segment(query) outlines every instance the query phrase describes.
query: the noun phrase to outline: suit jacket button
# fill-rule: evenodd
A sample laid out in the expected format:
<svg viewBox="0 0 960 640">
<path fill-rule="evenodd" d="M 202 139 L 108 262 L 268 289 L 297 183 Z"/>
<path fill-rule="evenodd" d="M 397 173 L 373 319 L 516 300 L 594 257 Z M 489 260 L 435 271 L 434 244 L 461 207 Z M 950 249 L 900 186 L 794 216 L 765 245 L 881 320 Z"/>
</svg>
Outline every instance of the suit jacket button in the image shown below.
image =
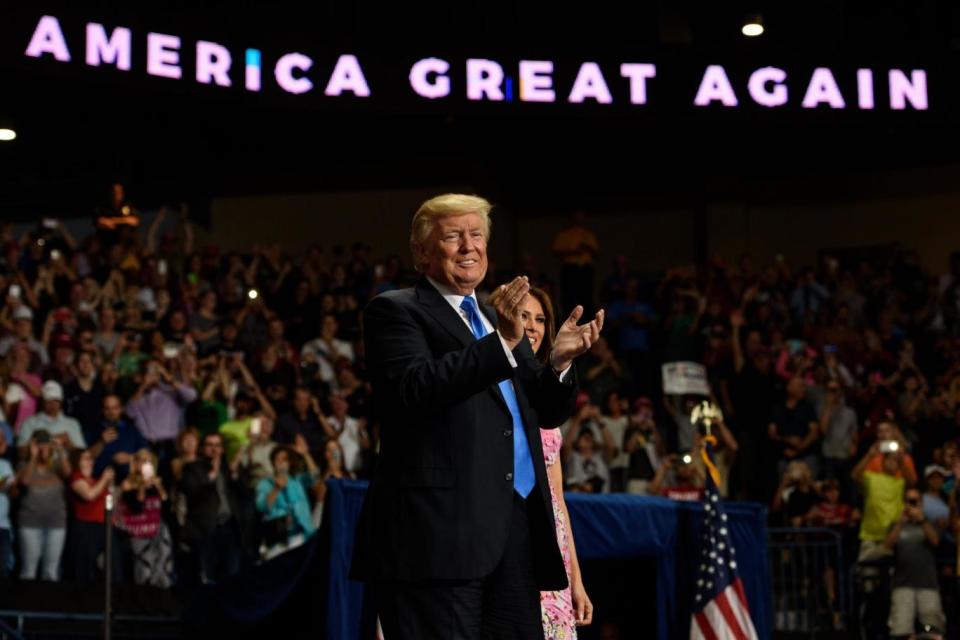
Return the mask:
<svg viewBox="0 0 960 640">
<path fill-rule="evenodd" d="M 507 429 L 503 431 L 503 435 L 504 437 L 508 437 L 512 436 L 513 431 L 511 429 Z"/>
<path fill-rule="evenodd" d="M 505 480 L 508 481 L 512 481 L 513 477 L 513 473 L 511 472 L 509 472 L 505 474 Z"/>
</svg>

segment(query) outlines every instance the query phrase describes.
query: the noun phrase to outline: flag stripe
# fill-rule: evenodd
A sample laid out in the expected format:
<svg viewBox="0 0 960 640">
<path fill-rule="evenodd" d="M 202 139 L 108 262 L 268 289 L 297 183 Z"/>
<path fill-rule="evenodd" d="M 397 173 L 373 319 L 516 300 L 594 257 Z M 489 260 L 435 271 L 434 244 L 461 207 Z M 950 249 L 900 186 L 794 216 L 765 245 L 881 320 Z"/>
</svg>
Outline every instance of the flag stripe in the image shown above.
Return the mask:
<svg viewBox="0 0 960 640">
<path fill-rule="evenodd" d="M 704 612 L 695 613 L 694 619 L 700 632 L 702 637 L 706 640 L 718 640 L 717 636 L 714 631 Z"/>
<path fill-rule="evenodd" d="M 728 596 L 731 602 L 733 610 L 738 617 L 741 627 L 745 630 L 746 636 L 752 640 L 757 640 L 758 636 L 749 613 L 749 609 L 743 587 L 742 580 L 738 577 L 728 589 L 730 593 Z"/>
<path fill-rule="evenodd" d="M 746 635 L 744 631 L 741 627 L 738 618 L 732 609 L 728 600 L 727 595 L 730 590 L 729 588 L 717 596 L 714 601 L 717 607 L 720 611 L 725 621 L 731 632 L 732 636 L 738 640 L 746 640 Z"/>
<path fill-rule="evenodd" d="M 704 612 L 716 635 L 719 640 L 741 640 L 732 630 L 718 605 L 715 599 L 709 603 Z"/>
<path fill-rule="evenodd" d="M 696 582 L 695 602 L 689 634 L 691 640 L 759 640 L 750 616 L 748 603 L 742 582 L 737 574 L 737 562 L 728 520 L 713 477 L 707 474 L 703 504 L 703 525 L 699 567 Z M 703 456 L 707 462 L 712 462 L 714 442 L 707 438 L 704 445 Z"/>
</svg>

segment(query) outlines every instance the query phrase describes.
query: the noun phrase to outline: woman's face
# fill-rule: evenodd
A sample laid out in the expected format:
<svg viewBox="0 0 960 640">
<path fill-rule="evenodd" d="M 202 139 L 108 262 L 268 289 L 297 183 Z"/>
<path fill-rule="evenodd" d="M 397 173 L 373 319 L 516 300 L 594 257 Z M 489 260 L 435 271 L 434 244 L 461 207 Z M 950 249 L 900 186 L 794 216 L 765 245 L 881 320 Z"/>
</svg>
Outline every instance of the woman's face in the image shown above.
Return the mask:
<svg viewBox="0 0 960 640">
<path fill-rule="evenodd" d="M 184 437 L 182 441 L 182 448 L 184 453 L 192 455 L 196 453 L 199 445 L 198 439 L 192 434 Z"/>
<path fill-rule="evenodd" d="M 342 454 L 337 442 L 329 442 L 325 447 L 325 458 L 331 465 L 339 467 L 342 460 Z"/>
<path fill-rule="evenodd" d="M 212 292 L 209 292 L 204 295 L 202 302 L 202 306 L 204 311 L 211 313 L 215 310 L 217 301 L 216 294 Z"/>
<path fill-rule="evenodd" d="M 172 330 L 177 331 L 183 331 L 186 327 L 186 319 L 184 313 L 177 311 L 170 315 L 170 326 Z"/>
<path fill-rule="evenodd" d="M 546 317 L 542 306 L 539 300 L 533 295 L 527 295 L 524 301 L 522 309 L 522 320 L 525 333 L 529 340 L 532 348 L 536 354 L 543 341 L 546 323 Z"/>
<path fill-rule="evenodd" d="M 52 445 L 49 443 L 38 443 L 37 449 L 38 453 L 38 461 L 41 463 L 45 463 L 50 460 L 51 456 L 52 449 Z"/>
<path fill-rule="evenodd" d="M 275 470 L 279 473 L 288 473 L 290 468 L 289 457 L 286 451 L 279 451 L 274 459 L 273 465 Z"/>
<path fill-rule="evenodd" d="M 79 459 L 79 469 L 82 475 L 89 477 L 93 475 L 94 462 L 93 458 L 89 452 L 84 452 Z"/>
</svg>

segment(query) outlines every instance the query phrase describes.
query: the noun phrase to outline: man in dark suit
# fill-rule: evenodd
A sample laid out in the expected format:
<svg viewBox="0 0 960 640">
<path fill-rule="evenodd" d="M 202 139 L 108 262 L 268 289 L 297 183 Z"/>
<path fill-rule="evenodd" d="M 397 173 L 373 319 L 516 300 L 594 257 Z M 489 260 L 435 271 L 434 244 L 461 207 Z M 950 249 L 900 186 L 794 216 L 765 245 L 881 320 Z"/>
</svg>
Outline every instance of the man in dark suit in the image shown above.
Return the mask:
<svg viewBox="0 0 960 640">
<path fill-rule="evenodd" d="M 181 533 L 182 538 L 192 549 L 198 565 L 201 583 L 219 582 L 239 572 L 245 551 L 243 544 L 247 510 L 238 494 L 241 490 L 240 484 L 225 461 L 223 439 L 219 433 L 211 433 L 204 436 L 198 460 L 183 466 L 181 489 L 187 500 L 187 517 Z"/>
<path fill-rule="evenodd" d="M 355 544 L 354 575 L 370 582 L 386 640 L 419 639 L 542 638 L 538 591 L 565 588 L 567 581 L 557 541 L 539 427 L 557 427 L 569 416 L 576 390 L 572 361 L 598 338 L 604 314 L 579 327 L 580 306 L 559 329 L 547 367 L 539 364 L 524 333 L 521 312 L 530 284 L 522 276 L 505 285 L 495 309 L 478 303 L 474 291 L 486 274 L 490 203 L 478 197 L 450 194 L 426 201 L 412 219 L 411 248 L 422 277 L 414 288 L 387 292 L 373 299 L 364 313 L 365 351 L 381 426 L 380 460 L 367 494 Z"/>
</svg>

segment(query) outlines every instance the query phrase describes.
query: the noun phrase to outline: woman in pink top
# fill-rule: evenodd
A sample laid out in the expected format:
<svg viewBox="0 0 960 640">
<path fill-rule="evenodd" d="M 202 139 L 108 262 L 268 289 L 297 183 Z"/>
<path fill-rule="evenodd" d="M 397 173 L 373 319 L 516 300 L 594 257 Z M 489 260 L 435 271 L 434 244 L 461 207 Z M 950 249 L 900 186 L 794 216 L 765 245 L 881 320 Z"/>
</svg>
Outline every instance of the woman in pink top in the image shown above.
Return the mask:
<svg viewBox="0 0 960 640">
<path fill-rule="evenodd" d="M 10 410 L 16 407 L 15 412 L 11 411 L 13 428 L 15 433 L 19 433 L 21 424 L 36 413 L 39 398 L 41 394 L 42 379 L 37 375 L 29 371 L 31 356 L 30 352 L 24 344 L 16 344 L 8 353 L 9 381 L 5 399 Z"/>
<path fill-rule="evenodd" d="M 541 610 L 544 633 L 544 640 L 571 640 L 577 637 L 576 627 L 588 625 L 592 622 L 593 606 L 584 589 L 563 492 L 563 481 L 559 453 L 562 442 L 562 436 L 559 429 L 540 429 L 552 500 L 558 543 L 564 562 L 570 587 L 561 591 L 541 592 Z M 546 292 L 532 287 L 524 302 L 522 317 L 526 334 L 534 351 L 544 364 L 551 350 L 555 328 L 555 323 L 552 303 Z M 498 293 L 493 293 L 487 303 L 493 304 Z"/>
</svg>

